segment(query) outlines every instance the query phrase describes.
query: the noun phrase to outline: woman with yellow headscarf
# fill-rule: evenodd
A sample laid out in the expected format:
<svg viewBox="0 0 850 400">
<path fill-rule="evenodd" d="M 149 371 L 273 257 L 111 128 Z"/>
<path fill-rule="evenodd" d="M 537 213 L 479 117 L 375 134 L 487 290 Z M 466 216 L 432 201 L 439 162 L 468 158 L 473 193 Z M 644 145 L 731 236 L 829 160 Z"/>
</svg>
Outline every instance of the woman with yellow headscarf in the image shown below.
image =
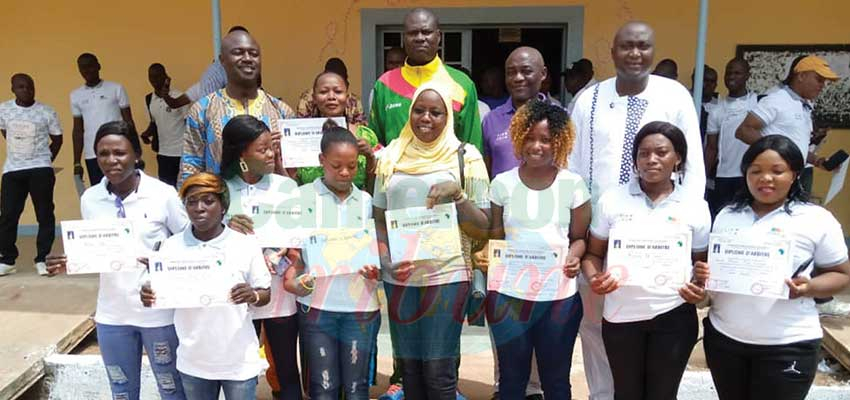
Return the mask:
<svg viewBox="0 0 850 400">
<path fill-rule="evenodd" d="M 486 239 L 489 226 L 488 176 L 482 156 L 474 146 L 461 143 L 455 135 L 450 95 L 441 87 L 432 83 L 420 86 L 413 98 L 409 119 L 398 137 L 379 156 L 373 203 L 382 262 L 390 272 L 384 275 L 384 284 L 387 295 L 394 356 L 401 365 L 405 397 L 411 399 L 456 399 L 456 393 L 460 334 L 472 275 L 467 251 L 458 256 L 411 262 L 389 263 L 385 211 L 454 202 L 457 208 L 458 222 L 463 235 L 476 239 Z"/>
</svg>

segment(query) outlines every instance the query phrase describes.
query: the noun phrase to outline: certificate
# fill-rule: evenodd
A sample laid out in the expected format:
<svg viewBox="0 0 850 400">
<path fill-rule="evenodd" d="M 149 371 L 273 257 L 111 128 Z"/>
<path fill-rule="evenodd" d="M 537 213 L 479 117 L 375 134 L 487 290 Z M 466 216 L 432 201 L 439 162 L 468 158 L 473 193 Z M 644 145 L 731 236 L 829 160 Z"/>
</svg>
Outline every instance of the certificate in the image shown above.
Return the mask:
<svg viewBox="0 0 850 400">
<path fill-rule="evenodd" d="M 281 135 L 281 140 L 282 156 L 284 167 L 291 168 L 319 166 L 320 143 L 322 136 L 322 127 L 329 118 L 303 118 L 299 119 L 283 119 L 279 120 L 279 128 Z M 344 117 L 336 117 L 331 119 L 340 127 L 347 129 L 347 124 Z"/>
<path fill-rule="evenodd" d="M 793 267 L 793 259 L 790 252 L 791 246 L 790 240 L 780 236 L 775 237 L 746 234 L 710 234 L 708 261 L 710 269 L 710 277 L 705 288 L 711 291 L 774 298 L 788 299 L 789 289 L 785 282 L 785 278 L 790 278 Z"/>
<path fill-rule="evenodd" d="M 28 160 L 35 157 L 36 149 L 36 128 L 35 124 L 29 121 L 13 120 L 8 123 L 7 138 L 8 152 L 18 159 Z"/>
<path fill-rule="evenodd" d="M 422 260 L 445 259 L 462 255 L 460 234 L 457 222 L 457 212 L 454 203 L 436 205 L 430 210 L 423 207 L 416 207 L 385 211 L 391 262 L 396 263 L 404 261 L 417 261 Z"/>
<path fill-rule="evenodd" d="M 312 232 L 304 244 L 306 269 L 307 273 L 316 277 L 325 277 L 341 275 L 356 274 L 364 265 L 374 265 L 380 267 L 380 263 L 375 230 L 374 220 L 370 219 L 364 228 L 333 228 L 317 229 Z"/>
<path fill-rule="evenodd" d="M 642 227 L 612 228 L 608 240 L 607 269 L 619 282 L 620 286 L 631 286 L 650 287 L 654 286 L 678 288 L 690 280 L 692 273 L 692 233 L 688 230 L 668 225 L 661 229 L 649 229 Z"/>
<path fill-rule="evenodd" d="M 244 282 L 240 275 L 232 272 L 224 266 L 224 256 L 200 251 L 191 251 L 177 254 L 168 254 L 158 253 L 150 257 L 149 262 L 150 279 L 151 287 L 157 297 L 153 307 L 163 309 L 209 307 L 230 305 L 230 291 L 237 283 Z"/>
<path fill-rule="evenodd" d="M 566 253 L 563 247 L 554 247 L 545 243 L 528 243 L 498 240 L 489 240 L 489 262 L 487 287 L 488 291 L 495 291 L 509 296 L 527 300 L 540 301 L 552 301 L 560 299 L 569 294 L 569 285 L 573 285 L 574 280 L 568 279 L 563 272 L 563 267 Z"/>
<path fill-rule="evenodd" d="M 315 210 L 308 207 L 303 207 L 298 198 L 284 198 L 280 196 L 269 195 L 246 203 L 243 206 L 247 216 L 251 218 L 254 224 L 253 230 L 260 246 L 266 248 L 303 248 L 303 239 L 309 232 L 307 228 L 315 226 Z"/>
<path fill-rule="evenodd" d="M 65 221 L 61 221 L 61 231 L 65 253 L 67 257 L 67 274 L 75 274 L 119 272 L 137 271 L 144 266 L 137 262 L 138 253 L 136 236 L 130 219 L 112 219 Z"/>
</svg>

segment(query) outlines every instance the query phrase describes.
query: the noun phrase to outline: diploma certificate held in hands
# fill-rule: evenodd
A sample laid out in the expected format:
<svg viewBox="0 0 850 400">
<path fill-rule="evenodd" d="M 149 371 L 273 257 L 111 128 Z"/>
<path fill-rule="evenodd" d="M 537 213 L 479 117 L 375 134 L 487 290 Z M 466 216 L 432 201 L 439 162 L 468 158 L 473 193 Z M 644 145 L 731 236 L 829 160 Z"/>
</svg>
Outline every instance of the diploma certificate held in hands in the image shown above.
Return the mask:
<svg viewBox="0 0 850 400">
<path fill-rule="evenodd" d="M 318 157 L 320 153 L 320 144 L 322 136 L 322 127 L 329 118 L 300 118 L 298 119 L 283 119 L 279 120 L 279 129 L 281 136 L 281 140 L 282 156 L 284 167 L 289 168 L 312 167 L 320 165 Z M 340 127 L 347 129 L 347 124 L 344 117 L 336 117 L 331 119 Z"/>
<path fill-rule="evenodd" d="M 685 229 L 676 229 L 667 225 L 664 230 L 630 226 L 626 228 L 617 228 L 611 229 L 608 241 L 607 262 L 607 271 L 617 278 L 621 286 L 635 286 L 648 287 L 657 286 L 679 288 L 691 279 L 692 267 L 692 233 Z"/>
<path fill-rule="evenodd" d="M 569 292 L 569 285 L 574 285 L 574 280 L 568 279 L 564 274 L 563 269 L 566 253 L 562 247 L 555 248 L 545 243 L 533 243 L 511 242 L 500 240 L 489 240 L 489 260 L 487 289 L 517 298 L 535 301 L 554 301 L 565 297 Z"/>
<path fill-rule="evenodd" d="M 278 196 L 270 195 L 243 205 L 246 215 L 251 218 L 254 223 L 254 233 L 261 247 L 270 248 L 303 248 L 303 239 L 309 231 L 307 227 L 314 226 L 315 222 L 315 210 L 303 207 L 295 198 L 283 199 Z"/>
<path fill-rule="evenodd" d="M 96 220 L 61 221 L 61 231 L 65 253 L 67 257 L 67 274 L 102 273 L 137 271 L 144 266 L 137 262 L 138 253 L 136 236 L 130 219 L 100 219 Z"/>
<path fill-rule="evenodd" d="M 454 203 L 436 205 L 430 210 L 423 207 L 416 207 L 386 211 L 386 220 L 391 261 L 395 263 L 406 261 L 413 261 L 439 259 L 445 259 L 462 255 L 460 233 L 457 221 L 457 212 Z"/>
<path fill-rule="evenodd" d="M 242 282 L 241 277 L 233 274 L 230 270 L 224 267 L 224 256 L 200 251 L 190 251 L 185 253 L 175 254 L 164 254 L 158 253 L 150 257 L 149 262 L 150 283 L 156 297 L 153 307 L 163 309 L 210 307 L 226 305 L 230 305 L 230 291 L 238 283 Z"/>
<path fill-rule="evenodd" d="M 356 274 L 364 265 L 374 265 L 380 268 L 380 263 L 374 222 L 371 218 L 363 228 L 325 228 L 317 229 L 310 233 L 304 243 L 305 260 L 307 273 L 316 277 L 325 277 L 341 275 Z"/>
<path fill-rule="evenodd" d="M 785 282 L 785 278 L 790 278 L 793 267 L 793 259 L 790 252 L 791 242 L 787 238 L 747 234 L 713 234 L 710 237 L 708 260 L 710 275 L 706 288 L 711 291 L 763 297 L 787 299 L 789 295 L 789 288 Z"/>
</svg>

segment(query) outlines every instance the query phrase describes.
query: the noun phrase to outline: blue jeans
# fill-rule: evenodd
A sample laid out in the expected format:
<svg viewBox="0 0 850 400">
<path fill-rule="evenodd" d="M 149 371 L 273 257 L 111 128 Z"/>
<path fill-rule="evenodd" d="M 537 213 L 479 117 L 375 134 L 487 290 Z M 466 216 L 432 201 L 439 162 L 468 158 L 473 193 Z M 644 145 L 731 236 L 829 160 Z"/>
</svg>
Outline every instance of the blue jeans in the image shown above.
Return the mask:
<svg viewBox="0 0 850 400">
<path fill-rule="evenodd" d="M 309 392 L 312 400 L 339 400 L 341 387 L 345 400 L 369 400 L 369 376 L 372 350 L 375 344 L 380 323 L 380 311 L 366 312 L 339 312 L 325 311 L 314 308 L 305 311 L 304 307 L 299 306 L 299 319 L 301 344 L 309 366 Z"/>
<path fill-rule="evenodd" d="M 180 400 L 185 399 L 181 378 L 176 368 L 176 351 L 178 341 L 173 325 L 155 328 L 145 328 L 133 326 L 122 326 L 108 325 L 97 323 L 96 328 L 98 342 L 109 379 L 113 400 L 138 400 L 140 396 L 140 380 L 142 348 L 147 352 L 151 368 L 156 380 L 161 400 Z"/>
<path fill-rule="evenodd" d="M 467 297 L 470 289 L 470 282 L 462 282 L 424 287 L 397 286 L 384 282 L 388 304 L 388 311 L 393 342 L 393 355 L 400 361 L 406 400 L 426 399 L 431 400 L 455 400 L 457 385 L 457 363 L 460 353 L 460 336 L 465 315 Z"/>
<path fill-rule="evenodd" d="M 222 380 L 208 380 L 181 373 L 183 385 L 188 400 L 218 400 L 220 391 L 224 391 L 224 396 L 226 400 L 256 400 L 256 389 L 258 381 L 256 377 L 244 381 Z"/>
<path fill-rule="evenodd" d="M 524 399 L 531 368 L 532 353 L 536 353 L 538 368 L 544 397 L 554 399 L 571 399 L 571 386 L 569 380 L 573 350 L 583 312 L 581 299 L 578 293 L 566 299 L 547 302 L 528 301 L 504 295 L 497 292 L 488 292 L 486 315 L 492 331 L 498 354 L 500 375 L 499 382 L 499 397 L 507 400 Z"/>
</svg>

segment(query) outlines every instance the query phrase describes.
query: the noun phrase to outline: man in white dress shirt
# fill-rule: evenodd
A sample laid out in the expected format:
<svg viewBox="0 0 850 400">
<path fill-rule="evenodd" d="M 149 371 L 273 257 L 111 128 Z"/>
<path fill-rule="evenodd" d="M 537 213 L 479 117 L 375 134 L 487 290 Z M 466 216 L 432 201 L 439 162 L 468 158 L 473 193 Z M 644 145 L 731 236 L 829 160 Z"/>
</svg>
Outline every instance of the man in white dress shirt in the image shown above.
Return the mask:
<svg viewBox="0 0 850 400">
<path fill-rule="evenodd" d="M 685 87 L 676 81 L 650 74 L 654 53 L 654 31 L 644 22 L 629 22 L 617 30 L 610 52 L 618 75 L 588 88 L 578 98 L 571 117 L 576 127 L 576 141 L 569 160 L 569 168 L 583 177 L 590 188 L 593 206 L 606 189 L 626 184 L 633 175 L 632 145 L 635 135 L 642 126 L 651 121 L 664 121 L 674 124 L 684 132 L 688 146 L 687 161 L 683 171 L 678 172 L 686 196 L 704 197 L 705 176 L 698 118 L 691 96 Z M 585 368 L 591 400 L 614 399 L 613 382 L 601 334 L 602 297 L 593 294 L 583 278 L 579 286 L 585 309 L 580 331 Z"/>
</svg>

